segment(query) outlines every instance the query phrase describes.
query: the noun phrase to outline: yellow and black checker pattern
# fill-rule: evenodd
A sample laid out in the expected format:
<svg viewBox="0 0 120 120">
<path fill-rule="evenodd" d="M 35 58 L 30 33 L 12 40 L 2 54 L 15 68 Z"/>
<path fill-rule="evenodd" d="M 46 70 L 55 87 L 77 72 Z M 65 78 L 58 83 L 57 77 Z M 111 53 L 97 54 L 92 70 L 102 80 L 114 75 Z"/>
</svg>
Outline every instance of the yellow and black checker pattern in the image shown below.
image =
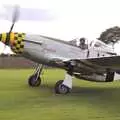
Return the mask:
<svg viewBox="0 0 120 120">
<path fill-rule="evenodd" d="M 24 43 L 25 33 L 11 33 L 10 36 L 10 41 L 11 45 L 10 45 L 13 52 L 17 53 L 18 54 L 22 53 L 24 49 Z"/>
</svg>

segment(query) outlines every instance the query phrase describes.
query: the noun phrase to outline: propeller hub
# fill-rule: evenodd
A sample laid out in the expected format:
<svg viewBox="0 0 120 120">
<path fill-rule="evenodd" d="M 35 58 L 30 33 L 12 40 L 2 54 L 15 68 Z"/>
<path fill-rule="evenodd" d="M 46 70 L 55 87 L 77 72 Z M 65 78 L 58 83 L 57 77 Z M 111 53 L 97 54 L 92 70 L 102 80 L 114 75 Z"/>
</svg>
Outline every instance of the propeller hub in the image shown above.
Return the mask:
<svg viewBox="0 0 120 120">
<path fill-rule="evenodd" d="M 4 43 L 6 45 L 10 46 L 13 52 L 18 53 L 22 53 L 24 48 L 24 41 L 25 33 L 15 33 L 12 32 L 8 33 L 4 33 L 0 34 L 0 41 Z"/>
</svg>

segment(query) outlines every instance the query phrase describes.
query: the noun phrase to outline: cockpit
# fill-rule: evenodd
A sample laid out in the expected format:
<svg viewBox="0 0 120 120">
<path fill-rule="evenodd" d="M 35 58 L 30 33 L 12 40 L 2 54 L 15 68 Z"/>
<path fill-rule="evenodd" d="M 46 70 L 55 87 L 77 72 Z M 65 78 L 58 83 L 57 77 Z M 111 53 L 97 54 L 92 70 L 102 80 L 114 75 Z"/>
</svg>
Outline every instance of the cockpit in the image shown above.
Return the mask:
<svg viewBox="0 0 120 120">
<path fill-rule="evenodd" d="M 90 42 L 89 47 L 92 48 L 90 47 L 97 49 L 101 50 L 100 49 L 103 51 L 113 52 L 113 48 L 110 46 L 101 41 L 98 40 L 94 40 Z"/>
<path fill-rule="evenodd" d="M 70 41 L 68 42 L 71 44 L 77 46 L 82 49 L 84 49 L 82 50 L 88 49 L 88 44 L 86 38 L 82 37 L 83 38 L 77 38 Z"/>
<path fill-rule="evenodd" d="M 96 39 L 97 40 L 91 40 L 93 41 L 88 40 L 85 38 L 78 38 L 74 39 L 68 42 L 71 44 L 77 46 L 83 50 L 90 49 L 92 49 L 100 51 L 109 52 L 113 52 L 113 48 L 110 46 L 101 41 Z"/>
</svg>

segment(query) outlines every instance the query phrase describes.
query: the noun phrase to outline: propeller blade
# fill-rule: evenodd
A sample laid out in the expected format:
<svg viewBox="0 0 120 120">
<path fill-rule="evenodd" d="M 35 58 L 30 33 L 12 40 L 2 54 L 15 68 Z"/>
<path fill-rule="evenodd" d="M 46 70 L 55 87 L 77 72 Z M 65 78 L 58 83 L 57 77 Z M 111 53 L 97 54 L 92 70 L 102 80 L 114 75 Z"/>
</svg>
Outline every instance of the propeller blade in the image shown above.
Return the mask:
<svg viewBox="0 0 120 120">
<path fill-rule="evenodd" d="M 20 6 L 16 5 L 15 6 L 13 12 L 12 21 L 12 25 L 11 25 L 9 33 L 12 31 L 15 24 L 19 17 L 20 10 Z"/>
<path fill-rule="evenodd" d="M 12 22 L 15 23 L 18 19 L 20 11 L 20 6 L 19 5 L 15 5 L 13 13 L 13 15 L 12 19 L 13 17 Z"/>
<path fill-rule="evenodd" d="M 38 22 L 43 21 L 52 21 L 58 18 L 58 15 L 57 17 L 56 12 L 51 9 L 46 8 L 42 9 L 44 8 L 27 8 L 17 5 L 4 5 L 2 10 L 1 8 L 0 11 L 0 19 L 7 20 L 13 23 L 14 19 L 16 21 L 18 20 L 12 18 L 18 18 L 19 16 L 19 20 L 25 21 L 29 21 L 33 22 L 38 21 Z M 15 15 L 16 15 L 18 16 L 15 17 Z M 16 10 L 16 14 L 15 12 Z M 13 14 L 14 12 L 14 15 Z"/>
<path fill-rule="evenodd" d="M 18 20 L 20 8 L 18 5 L 15 5 L 13 9 L 12 23 L 12 24 L 8 33 L 7 36 L 6 40 L 5 45 L 9 45 L 10 37 L 10 33 L 11 33 L 16 22 Z M 6 49 L 6 46 L 3 48 Z"/>
<path fill-rule="evenodd" d="M 9 35 L 11 33 L 15 24 L 16 23 L 12 23 L 11 28 L 10 26 Z"/>
</svg>

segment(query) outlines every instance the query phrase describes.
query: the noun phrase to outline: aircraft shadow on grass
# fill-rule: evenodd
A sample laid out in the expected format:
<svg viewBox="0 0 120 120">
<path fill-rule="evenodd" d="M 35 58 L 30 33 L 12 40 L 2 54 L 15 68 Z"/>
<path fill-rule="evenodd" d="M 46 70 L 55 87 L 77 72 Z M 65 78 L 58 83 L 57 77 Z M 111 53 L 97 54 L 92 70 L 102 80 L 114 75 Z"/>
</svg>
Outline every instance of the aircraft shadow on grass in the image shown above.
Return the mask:
<svg viewBox="0 0 120 120">
<path fill-rule="evenodd" d="M 102 114 L 103 116 L 100 117 L 104 117 L 105 112 L 107 114 L 108 110 L 111 116 L 113 113 L 116 116 L 120 117 L 119 113 L 120 109 L 119 107 L 120 105 L 120 96 L 119 94 L 120 90 L 119 86 L 115 87 L 116 86 L 103 87 L 93 86 L 95 87 L 89 86 L 83 86 L 85 87 L 79 86 L 73 86 L 73 88 L 70 94 L 63 95 L 61 94 L 53 94 L 54 89 L 54 85 L 52 83 L 48 83 L 50 84 L 44 82 L 41 86 L 40 88 L 36 88 L 43 92 L 48 93 L 52 93 L 50 94 L 49 94 L 48 98 L 54 98 L 52 99 L 56 101 L 58 100 L 60 101 L 59 104 L 63 104 L 61 103 L 67 104 L 80 106 L 82 103 L 82 106 L 90 107 L 94 109 L 94 108 L 101 112 L 100 114 Z"/>
<path fill-rule="evenodd" d="M 79 86 L 81 87 L 77 86 L 73 86 L 73 88 L 70 94 L 68 95 L 80 95 L 78 94 L 82 95 L 80 94 L 85 95 L 89 95 L 87 96 L 91 95 L 89 96 L 94 95 L 110 95 L 115 93 L 115 94 L 120 92 L 120 87 L 110 86 L 112 87 L 101 87 L 95 86 L 97 87 L 87 86 L 83 86 L 85 87 Z M 52 91 L 54 90 L 54 88 L 53 84 L 49 84 L 45 83 L 44 84 L 40 86 L 40 89 Z"/>
</svg>

